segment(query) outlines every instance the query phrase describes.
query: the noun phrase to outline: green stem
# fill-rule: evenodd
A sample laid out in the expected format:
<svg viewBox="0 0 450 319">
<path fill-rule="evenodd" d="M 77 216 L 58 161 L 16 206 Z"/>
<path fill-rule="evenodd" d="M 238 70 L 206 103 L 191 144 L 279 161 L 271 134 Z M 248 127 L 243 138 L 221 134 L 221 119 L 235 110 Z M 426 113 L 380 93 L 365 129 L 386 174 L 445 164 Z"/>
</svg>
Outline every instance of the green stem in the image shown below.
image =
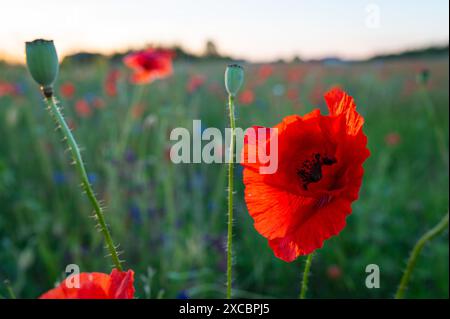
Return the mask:
<svg viewBox="0 0 450 319">
<path fill-rule="evenodd" d="M 234 97 L 231 95 L 229 95 L 229 111 L 231 134 L 230 147 L 229 152 L 228 175 L 228 223 L 227 256 L 227 299 L 231 299 L 232 283 L 232 243 L 233 209 L 233 198 L 234 184 L 233 186 L 234 178 L 234 161 L 235 127 L 234 104 Z"/>
<path fill-rule="evenodd" d="M 11 300 L 12 299 L 16 299 L 16 296 L 12 288 L 11 284 L 9 280 L 5 280 L 4 283 L 5 286 L 8 294 Z"/>
<path fill-rule="evenodd" d="M 80 150 L 60 110 L 54 97 L 50 97 L 45 99 L 50 113 L 54 118 L 63 134 L 73 158 L 73 162 L 80 176 L 82 183 L 82 187 L 94 208 L 96 218 L 106 243 L 106 246 L 110 254 L 116 268 L 120 271 L 122 271 L 121 261 L 120 260 L 105 221 L 103 211 L 97 199 L 89 182 L 87 174 L 81 154 Z"/>
<path fill-rule="evenodd" d="M 433 128 L 439 153 L 443 162 L 446 167 L 448 166 L 448 153 L 445 138 L 445 134 L 440 125 L 437 118 L 435 106 L 427 90 L 426 86 L 422 85 L 419 91 L 421 95 L 425 105 L 425 110 Z"/>
<path fill-rule="evenodd" d="M 299 299 L 305 299 L 307 290 L 308 288 L 308 283 L 309 275 L 313 257 L 313 253 L 312 253 L 308 255 L 305 265 L 305 269 L 304 269 L 301 287 L 301 291 L 299 297 Z"/>
<path fill-rule="evenodd" d="M 115 155 L 118 157 L 123 156 L 123 152 L 125 151 L 128 140 L 134 123 L 133 114 L 134 109 L 140 101 L 144 91 L 144 86 L 138 85 L 135 89 L 129 106 L 126 113 L 125 118 L 123 129 L 120 133 Z"/>
<path fill-rule="evenodd" d="M 441 220 L 437 225 L 423 235 L 418 241 L 414 247 L 411 253 L 406 267 L 395 296 L 396 299 L 403 299 L 404 295 L 406 289 L 411 275 L 417 261 L 418 256 L 426 243 L 444 231 L 448 227 L 449 219 L 449 213 L 447 213 Z"/>
</svg>

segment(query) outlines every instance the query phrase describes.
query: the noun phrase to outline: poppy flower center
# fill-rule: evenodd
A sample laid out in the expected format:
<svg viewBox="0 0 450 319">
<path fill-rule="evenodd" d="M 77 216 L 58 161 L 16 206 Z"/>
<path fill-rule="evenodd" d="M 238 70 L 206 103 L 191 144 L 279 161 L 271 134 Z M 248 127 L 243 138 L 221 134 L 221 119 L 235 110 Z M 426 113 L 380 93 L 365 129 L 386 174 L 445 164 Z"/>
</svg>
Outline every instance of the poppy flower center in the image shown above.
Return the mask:
<svg viewBox="0 0 450 319">
<path fill-rule="evenodd" d="M 297 174 L 301 179 L 304 190 L 308 190 L 308 184 L 313 183 L 319 182 L 322 178 L 322 165 L 329 166 L 334 164 L 338 161 L 335 158 L 327 156 L 323 156 L 319 153 L 314 153 L 311 159 L 305 159 L 301 166 L 297 171 Z"/>
<path fill-rule="evenodd" d="M 142 65 L 141 65 L 144 70 L 149 71 L 150 71 L 156 68 L 154 59 L 150 58 L 148 59 L 144 61 L 143 61 Z"/>
</svg>

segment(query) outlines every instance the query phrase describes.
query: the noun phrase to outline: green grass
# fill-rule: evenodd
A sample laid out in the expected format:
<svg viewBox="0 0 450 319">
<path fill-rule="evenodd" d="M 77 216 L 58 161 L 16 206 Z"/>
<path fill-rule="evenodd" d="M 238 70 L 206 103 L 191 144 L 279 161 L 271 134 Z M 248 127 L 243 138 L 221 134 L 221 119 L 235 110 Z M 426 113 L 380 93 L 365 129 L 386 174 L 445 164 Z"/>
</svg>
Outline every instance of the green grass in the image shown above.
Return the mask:
<svg viewBox="0 0 450 319">
<path fill-rule="evenodd" d="M 191 129 L 192 119 L 201 119 L 203 126 L 223 128 L 228 125 L 225 89 L 223 83 L 224 64 L 219 62 L 189 64 L 175 63 L 174 75 L 145 87 L 141 101 L 143 113 L 133 120 L 126 156 L 117 157 L 117 145 L 135 88 L 121 77 L 118 97 L 109 97 L 104 92 L 103 83 L 110 66 L 104 62 L 93 65 L 62 65 L 58 85 L 70 80 L 76 87 L 76 96 L 67 100 L 57 93 L 63 105 L 66 118 L 75 126 L 74 134 L 82 149 L 88 172 L 95 175 L 94 190 L 106 204 L 106 217 L 114 239 L 124 251 L 125 267 L 135 269 L 137 294 L 141 298 L 174 298 L 186 292 L 190 297 L 225 297 L 225 246 L 227 222 L 226 209 L 226 165 L 186 164 L 174 165 L 167 159 L 170 129 L 181 126 Z M 448 209 L 448 165 L 443 164 L 434 133 L 434 125 L 444 131 L 448 151 L 449 80 L 448 58 L 332 67 L 316 65 L 274 65 L 274 75 L 259 84 L 256 65 L 246 65 L 246 87 L 252 87 L 256 100 L 250 105 L 236 104 L 237 126 L 245 128 L 252 125 L 274 126 L 285 116 L 293 113 L 304 114 L 316 107 L 326 110 L 322 95 L 332 85 L 339 85 L 355 97 L 359 113 L 364 115 L 371 156 L 365 163 L 365 174 L 359 200 L 355 202 L 346 227 L 339 236 L 328 240 L 313 259 L 308 296 L 314 298 L 390 298 L 394 295 L 409 253 L 419 237 L 436 224 Z M 80 192 L 78 177 L 51 118 L 36 87 L 23 67 L 0 65 L 0 81 L 21 85 L 19 96 L 0 95 L 0 280 L 9 279 L 16 296 L 34 299 L 63 278 L 66 264 L 76 263 L 85 272 L 98 271 L 109 272 L 111 261 L 106 256 L 101 235 L 95 230 L 90 203 Z M 299 294 L 305 257 L 288 264 L 274 257 L 265 239 L 254 230 L 243 199 L 242 168 L 236 165 L 234 251 L 234 285 L 236 297 L 261 297 L 296 298 Z M 448 232 L 429 243 L 421 254 L 406 294 L 410 298 L 448 298 Z M 422 67 L 432 71 L 427 93 L 437 112 L 437 122 L 430 121 L 415 77 Z M 81 118 L 73 108 L 78 98 L 101 97 L 105 103 L 105 109 L 95 109 L 89 118 Z M 365 284 L 365 266 L 373 263 L 379 265 L 381 273 L 381 289 L 366 289 Z M 194 93 L 186 92 L 186 84 L 191 74 L 207 75 L 207 82 Z M 287 90 L 298 92 L 298 101 L 292 101 L 285 95 L 274 95 L 281 85 Z M 394 132 L 400 135 L 400 144 L 393 146 L 385 144 L 386 135 Z M 300 69 L 300 81 L 287 81 L 286 76 L 291 69 Z M 327 273 L 334 264 L 340 268 L 341 276 L 335 279 Z M 0 295 L 7 296 L 7 287 L 0 287 Z"/>
</svg>

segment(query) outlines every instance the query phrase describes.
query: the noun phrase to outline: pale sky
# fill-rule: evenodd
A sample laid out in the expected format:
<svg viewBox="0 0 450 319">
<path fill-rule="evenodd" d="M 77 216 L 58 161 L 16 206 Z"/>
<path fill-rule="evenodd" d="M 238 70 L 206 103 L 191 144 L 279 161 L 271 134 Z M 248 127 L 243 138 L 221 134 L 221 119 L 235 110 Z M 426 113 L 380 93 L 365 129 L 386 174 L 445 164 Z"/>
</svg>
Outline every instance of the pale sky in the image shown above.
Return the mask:
<svg viewBox="0 0 450 319">
<path fill-rule="evenodd" d="M 179 44 L 194 53 L 202 53 L 206 39 L 214 40 L 220 52 L 226 54 L 255 61 L 261 61 L 279 58 L 291 58 L 296 55 L 308 59 L 333 55 L 345 58 L 364 58 L 380 52 L 388 52 L 431 45 L 447 44 L 449 37 L 449 0 L 243 0 L 165 0 L 161 1 L 151 0 L 0 0 L 0 55 L 19 61 L 24 60 L 24 42 L 39 38 L 53 39 L 61 56 L 68 53 L 85 50 L 107 53 L 128 48 L 139 48 L 149 43 L 166 44 Z"/>
</svg>

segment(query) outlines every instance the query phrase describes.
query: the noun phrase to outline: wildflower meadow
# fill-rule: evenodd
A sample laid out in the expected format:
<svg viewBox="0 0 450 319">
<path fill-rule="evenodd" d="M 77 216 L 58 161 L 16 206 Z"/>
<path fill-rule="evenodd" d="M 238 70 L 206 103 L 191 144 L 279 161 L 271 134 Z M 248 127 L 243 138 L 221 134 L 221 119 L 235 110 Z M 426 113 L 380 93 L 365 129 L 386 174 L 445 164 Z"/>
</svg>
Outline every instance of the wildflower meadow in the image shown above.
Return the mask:
<svg viewBox="0 0 450 319">
<path fill-rule="evenodd" d="M 448 192 L 449 64 L 448 48 L 361 60 L 276 60 L 264 63 L 216 54 L 190 56 L 178 47 L 150 45 L 110 55 L 80 54 L 62 56 L 56 39 L 35 37 L 23 44 L 24 63 L 0 60 L 0 298 L 177 299 L 218 298 L 252 299 L 277 298 L 449 298 Z"/>
</svg>

